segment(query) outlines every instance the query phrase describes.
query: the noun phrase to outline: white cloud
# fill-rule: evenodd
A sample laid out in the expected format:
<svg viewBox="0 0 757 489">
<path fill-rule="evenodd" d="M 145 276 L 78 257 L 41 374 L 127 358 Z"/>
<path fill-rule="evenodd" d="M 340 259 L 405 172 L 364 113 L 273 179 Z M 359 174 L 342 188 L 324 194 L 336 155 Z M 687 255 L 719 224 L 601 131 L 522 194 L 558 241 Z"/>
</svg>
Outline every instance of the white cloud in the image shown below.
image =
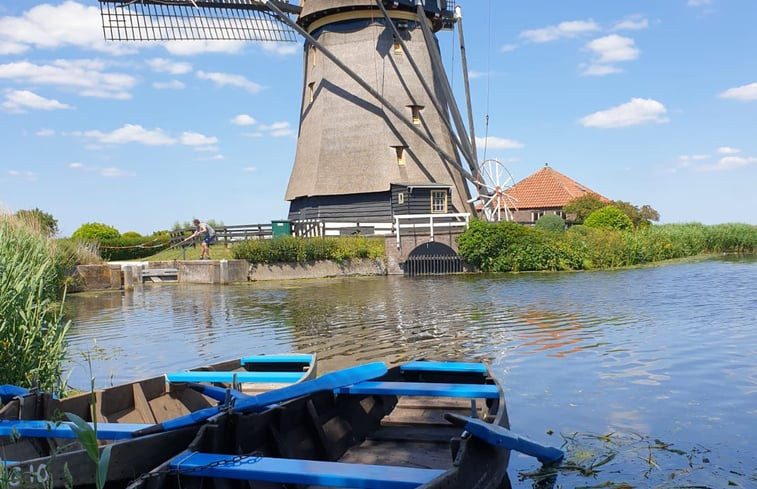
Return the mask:
<svg viewBox="0 0 757 489">
<path fill-rule="evenodd" d="M 103 37 L 99 8 L 68 0 L 59 5 L 42 4 L 34 7 L 17 17 L 0 17 L 0 54 L 19 54 L 33 48 L 40 49 L 54 49 L 65 46 L 74 46 L 87 49 L 112 53 L 133 52 L 135 46 L 122 43 L 107 43 Z"/>
<path fill-rule="evenodd" d="M 496 137 L 490 137 L 485 138 L 481 137 L 476 137 L 476 142 L 477 148 L 498 149 L 519 149 L 525 146 L 520 142 L 515 140 Z"/>
<path fill-rule="evenodd" d="M 647 19 L 642 16 L 638 15 L 633 15 L 617 23 L 613 26 L 611 30 L 615 31 L 626 30 L 643 30 L 649 28 L 649 23 Z"/>
<path fill-rule="evenodd" d="M 688 6 L 694 6 L 692 7 L 708 5 L 712 3 L 712 0 L 688 0 Z"/>
<path fill-rule="evenodd" d="M 718 153 L 723 154 L 731 155 L 740 153 L 741 151 L 740 149 L 726 146 L 721 146 L 723 147 L 718 148 Z"/>
<path fill-rule="evenodd" d="M 295 135 L 295 132 L 291 127 L 290 123 L 285 121 L 280 122 L 276 122 L 270 125 L 260 125 L 259 128 L 262 131 L 268 132 L 270 136 L 275 137 L 287 137 Z"/>
<path fill-rule="evenodd" d="M 582 74 L 586 76 L 603 76 L 613 74 L 622 73 L 623 70 L 615 66 L 611 65 L 591 64 L 583 68 Z"/>
<path fill-rule="evenodd" d="M 126 74 L 105 72 L 105 63 L 98 60 L 61 60 L 45 65 L 39 65 L 26 61 L 15 62 L 0 65 L 0 79 L 6 79 L 29 84 L 54 86 L 72 90 L 83 96 L 103 98 L 126 99 L 131 97 L 129 90 L 136 85 L 136 78 Z"/>
<path fill-rule="evenodd" d="M 29 171 L 21 171 L 12 169 L 7 171 L 7 175 L 12 178 L 26 181 L 31 182 L 35 182 L 38 180 L 39 174 L 35 172 Z"/>
<path fill-rule="evenodd" d="M 110 178 L 115 178 L 129 176 L 134 176 L 135 174 L 116 167 L 101 167 L 86 165 L 79 162 L 73 162 L 68 164 L 68 167 L 76 171 L 82 171 L 90 173 L 94 173 L 103 177 Z"/>
<path fill-rule="evenodd" d="M 699 168 L 702 171 L 727 171 L 741 168 L 752 165 L 757 163 L 757 157 L 726 156 L 720 159 L 713 165 L 705 165 Z"/>
<path fill-rule="evenodd" d="M 41 110 L 54 110 L 69 109 L 70 106 L 53 99 L 48 99 L 27 90 L 9 90 L 5 92 L 6 101 L 2 103 L 2 107 L 11 112 L 24 112 L 28 109 Z"/>
<path fill-rule="evenodd" d="M 55 135 L 55 131 L 51 129 L 47 128 L 43 128 L 38 131 L 34 134 L 40 137 L 48 137 L 53 136 Z"/>
<path fill-rule="evenodd" d="M 192 71 L 192 65 L 187 62 L 176 62 L 163 58 L 154 58 L 147 61 L 148 66 L 155 72 L 166 73 L 174 75 L 186 74 Z"/>
<path fill-rule="evenodd" d="M 301 52 L 301 48 L 299 43 L 293 42 L 279 42 L 263 41 L 259 43 L 263 49 L 267 53 L 272 54 L 280 56 L 286 56 L 294 54 Z"/>
<path fill-rule="evenodd" d="M 246 114 L 240 114 L 231 119 L 231 123 L 235 125 L 243 126 L 247 126 L 255 124 L 256 120 L 252 117 Z"/>
<path fill-rule="evenodd" d="M 160 146 L 173 145 L 178 141 L 168 135 L 161 129 L 148 130 L 139 125 L 131 124 L 127 124 L 109 133 L 104 133 L 98 130 L 84 131 L 83 136 L 93 139 L 100 143 L 107 144 L 116 144 L 137 143 L 149 146 Z"/>
<path fill-rule="evenodd" d="M 623 71 L 612 64 L 614 63 L 633 60 L 638 58 L 640 51 L 634 46 L 635 42 L 633 39 L 615 34 L 611 34 L 594 40 L 586 44 L 586 49 L 592 53 L 594 58 L 588 68 L 584 69 L 583 74 L 589 76 L 600 76 L 622 72 Z"/>
<path fill-rule="evenodd" d="M 503 52 L 511 52 L 517 50 L 518 46 L 515 44 L 506 44 L 502 46 L 501 45 L 500 51 Z"/>
<path fill-rule="evenodd" d="M 251 93 L 257 93 L 265 88 L 257 83 L 251 81 L 240 75 L 216 72 L 211 72 L 197 71 L 197 77 L 201 79 L 209 80 L 220 86 L 224 86 L 228 85 L 242 88 Z"/>
<path fill-rule="evenodd" d="M 572 38 L 590 32 L 597 31 L 601 28 L 592 20 L 587 20 L 583 21 L 568 21 L 559 23 L 559 24 L 538 29 L 522 31 L 519 36 L 528 41 L 538 43 L 543 43 L 565 38 Z"/>
<path fill-rule="evenodd" d="M 721 98 L 738 100 L 743 101 L 752 101 L 757 100 L 757 82 L 745 85 L 744 85 L 726 90 L 719 95 Z"/>
<path fill-rule="evenodd" d="M 218 141 L 217 137 L 202 135 L 204 134 L 193 132 L 187 132 L 182 133 L 180 137 L 180 142 L 185 145 L 192 146 L 204 146 L 216 144 Z"/>
<path fill-rule="evenodd" d="M 595 112 L 580 119 L 579 123 L 587 127 L 610 128 L 616 128 L 636 125 L 653 122 L 656 123 L 663 123 L 669 120 L 665 115 L 667 110 L 663 104 L 658 101 L 652 99 L 632 98 L 630 101 L 615 107 L 602 111 Z"/>
<path fill-rule="evenodd" d="M 249 166 L 242 168 L 242 171 L 247 173 L 251 173 L 257 171 L 257 168 L 253 166 Z"/>
<path fill-rule="evenodd" d="M 470 80 L 471 79 L 484 78 L 488 76 L 489 74 L 488 72 L 470 71 L 468 72 Z"/>
<path fill-rule="evenodd" d="M 165 82 L 154 82 L 152 85 L 154 89 L 161 90 L 179 90 L 185 88 L 185 84 L 178 80 L 172 80 Z"/>
<path fill-rule="evenodd" d="M 207 40 L 179 40 L 177 41 L 169 41 L 161 43 L 168 52 L 175 55 L 188 56 L 205 53 L 221 53 L 232 54 L 241 52 L 244 49 L 245 41 Z"/>
</svg>

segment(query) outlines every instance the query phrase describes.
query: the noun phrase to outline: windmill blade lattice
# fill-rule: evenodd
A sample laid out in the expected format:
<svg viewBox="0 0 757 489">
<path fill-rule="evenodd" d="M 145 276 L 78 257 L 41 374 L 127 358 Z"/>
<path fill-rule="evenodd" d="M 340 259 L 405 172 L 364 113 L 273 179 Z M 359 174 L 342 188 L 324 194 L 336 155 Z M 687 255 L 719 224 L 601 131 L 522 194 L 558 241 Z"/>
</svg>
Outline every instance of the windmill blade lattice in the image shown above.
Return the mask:
<svg viewBox="0 0 757 489">
<path fill-rule="evenodd" d="M 240 40 L 284 42 L 298 42 L 297 34 L 262 3 L 256 0 L 216 0 L 212 1 L 192 0 L 99 0 L 105 40 L 128 41 L 210 40 Z M 289 6 L 288 13 L 296 13 L 300 8 L 296 6 Z"/>
<path fill-rule="evenodd" d="M 501 162 L 493 158 L 480 163 L 474 184 L 479 190 L 478 200 L 483 207 L 483 213 L 488 221 L 497 221 L 506 220 L 510 221 L 514 219 L 513 213 L 517 210 L 517 199 L 510 195 L 510 191 L 515 182 L 511 174 Z"/>
</svg>

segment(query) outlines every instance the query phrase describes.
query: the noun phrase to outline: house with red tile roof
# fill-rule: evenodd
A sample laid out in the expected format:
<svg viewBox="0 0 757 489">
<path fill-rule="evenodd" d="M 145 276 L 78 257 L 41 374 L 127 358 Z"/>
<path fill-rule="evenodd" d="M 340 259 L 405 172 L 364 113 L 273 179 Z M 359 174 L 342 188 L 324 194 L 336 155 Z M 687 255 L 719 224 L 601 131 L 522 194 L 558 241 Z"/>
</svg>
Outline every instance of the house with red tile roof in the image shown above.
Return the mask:
<svg viewBox="0 0 757 489">
<path fill-rule="evenodd" d="M 512 186 L 507 193 L 514 200 L 516 208 L 510 208 L 515 222 L 532 225 L 541 217 L 546 214 L 557 214 L 565 220 L 566 216 L 562 209 L 567 203 L 578 197 L 588 194 L 594 194 L 602 200 L 610 202 L 610 200 L 585 186 L 555 170 L 547 164 L 541 169 Z"/>
</svg>

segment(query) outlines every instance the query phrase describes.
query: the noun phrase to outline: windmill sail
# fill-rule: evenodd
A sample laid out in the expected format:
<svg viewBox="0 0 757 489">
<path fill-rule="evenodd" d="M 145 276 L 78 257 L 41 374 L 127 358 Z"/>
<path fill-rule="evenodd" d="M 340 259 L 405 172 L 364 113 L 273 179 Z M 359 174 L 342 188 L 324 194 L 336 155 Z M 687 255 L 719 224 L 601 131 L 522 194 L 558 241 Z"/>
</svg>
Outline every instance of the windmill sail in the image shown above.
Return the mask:
<svg viewBox="0 0 757 489">
<path fill-rule="evenodd" d="M 217 0 L 213 1 L 189 0 L 100 0 L 100 5 L 104 35 L 107 40 L 132 41 L 205 40 L 238 40 L 290 42 L 298 41 L 295 32 L 283 22 L 261 2 L 256 0 Z M 300 7 L 277 1 L 278 6 L 287 13 L 297 13 Z"/>
</svg>

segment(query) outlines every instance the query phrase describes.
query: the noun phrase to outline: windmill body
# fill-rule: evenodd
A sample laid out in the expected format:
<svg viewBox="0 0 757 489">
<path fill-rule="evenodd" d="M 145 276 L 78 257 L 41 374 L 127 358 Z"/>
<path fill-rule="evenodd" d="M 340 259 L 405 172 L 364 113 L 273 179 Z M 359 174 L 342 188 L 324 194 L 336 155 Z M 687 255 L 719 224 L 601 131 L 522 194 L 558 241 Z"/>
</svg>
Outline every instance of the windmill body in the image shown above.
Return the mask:
<svg viewBox="0 0 757 489">
<path fill-rule="evenodd" d="M 411 55 L 430 87 L 438 87 L 427 45 L 416 14 L 412 10 L 392 9 L 388 11 L 403 38 L 404 48 L 400 45 L 374 2 L 350 0 L 312 0 L 305 3 L 298 22 L 324 47 L 331 52 L 409 119 L 437 145 L 428 145 L 404 123 L 315 47 L 306 43 L 304 50 L 302 103 L 297 151 L 285 198 L 291 202 L 289 216 L 290 220 L 323 219 L 335 221 L 372 223 L 391 222 L 394 214 L 443 212 L 447 213 L 466 212 L 469 197 L 466 184 L 460 172 L 440 156 L 440 150 L 453 156 L 456 152 L 443 117 L 435 108 L 408 59 Z M 444 109 L 449 105 L 442 91 L 436 88 L 433 94 Z"/>
</svg>

